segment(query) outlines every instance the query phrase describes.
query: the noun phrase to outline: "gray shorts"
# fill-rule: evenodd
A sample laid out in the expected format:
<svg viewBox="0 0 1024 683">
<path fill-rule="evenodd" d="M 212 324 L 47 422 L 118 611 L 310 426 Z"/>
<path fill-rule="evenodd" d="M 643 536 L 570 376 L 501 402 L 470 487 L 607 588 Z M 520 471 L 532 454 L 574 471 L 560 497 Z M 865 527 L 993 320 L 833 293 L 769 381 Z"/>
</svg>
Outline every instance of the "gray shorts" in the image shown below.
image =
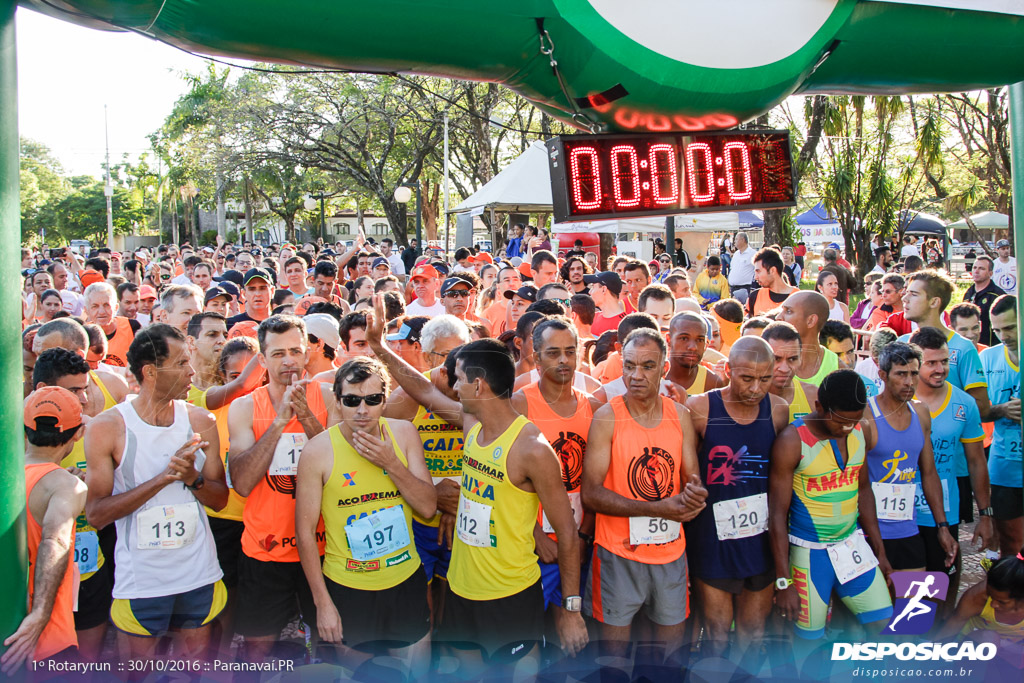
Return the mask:
<svg viewBox="0 0 1024 683">
<path fill-rule="evenodd" d="M 583 608 L 586 615 L 611 626 L 629 626 L 642 607 L 651 622 L 663 626 L 671 626 L 684 622 L 689 612 L 686 553 L 677 560 L 666 564 L 646 564 L 618 556 L 596 545 L 587 584 Z"/>
</svg>

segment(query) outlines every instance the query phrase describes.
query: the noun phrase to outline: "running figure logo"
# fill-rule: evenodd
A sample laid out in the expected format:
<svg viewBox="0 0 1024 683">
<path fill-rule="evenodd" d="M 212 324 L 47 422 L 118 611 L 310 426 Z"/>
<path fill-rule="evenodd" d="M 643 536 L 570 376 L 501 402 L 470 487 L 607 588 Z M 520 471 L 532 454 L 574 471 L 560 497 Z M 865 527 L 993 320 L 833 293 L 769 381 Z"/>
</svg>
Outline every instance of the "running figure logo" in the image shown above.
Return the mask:
<svg viewBox="0 0 1024 683">
<path fill-rule="evenodd" d="M 643 454 L 633 459 L 628 468 L 628 482 L 631 493 L 638 499 L 649 501 L 655 501 L 671 496 L 674 491 L 674 483 L 672 479 L 674 468 L 674 461 L 670 454 L 661 447 L 643 447 Z"/>
<path fill-rule="evenodd" d="M 945 599 L 949 585 L 949 578 L 944 572 L 894 572 L 891 576 L 895 588 L 896 602 L 892 620 L 885 630 L 891 633 L 909 635 L 919 635 L 931 630 L 937 610 L 938 602 Z"/>
</svg>

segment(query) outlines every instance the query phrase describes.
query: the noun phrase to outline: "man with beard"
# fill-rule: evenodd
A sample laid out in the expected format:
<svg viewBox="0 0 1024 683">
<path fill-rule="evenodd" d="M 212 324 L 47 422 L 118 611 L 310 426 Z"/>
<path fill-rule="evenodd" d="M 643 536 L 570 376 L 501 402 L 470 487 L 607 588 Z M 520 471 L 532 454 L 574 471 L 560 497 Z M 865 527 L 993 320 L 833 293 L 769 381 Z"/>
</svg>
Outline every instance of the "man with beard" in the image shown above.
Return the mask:
<svg viewBox="0 0 1024 683">
<path fill-rule="evenodd" d="M 562 277 L 568 284 L 573 294 L 589 294 L 590 290 L 584 282 L 584 276 L 590 273 L 591 269 L 586 263 L 582 256 L 570 256 L 566 261 L 562 268 Z"/>
<path fill-rule="evenodd" d="M 774 358 L 772 348 L 762 338 L 752 336 L 739 338 L 731 347 L 726 368 L 729 382 L 724 388 L 689 397 L 687 403 L 699 441 L 697 458 L 707 495 L 706 506 L 686 527 L 688 561 L 712 656 L 722 656 L 728 644 L 730 631 L 735 621 L 737 645 L 744 651 L 764 636 L 765 623 L 772 607 L 774 577 L 768 532 L 768 485 L 769 455 L 776 436 L 788 423 L 788 407 L 782 399 L 769 393 L 773 378 Z"/>
</svg>

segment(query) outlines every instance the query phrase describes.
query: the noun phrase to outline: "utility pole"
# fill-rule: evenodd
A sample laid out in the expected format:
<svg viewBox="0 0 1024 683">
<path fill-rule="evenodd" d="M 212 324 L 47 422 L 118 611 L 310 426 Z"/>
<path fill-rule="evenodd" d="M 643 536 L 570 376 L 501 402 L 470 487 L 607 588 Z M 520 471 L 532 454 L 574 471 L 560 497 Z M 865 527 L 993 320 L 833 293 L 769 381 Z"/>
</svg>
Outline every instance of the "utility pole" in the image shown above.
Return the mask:
<svg viewBox="0 0 1024 683">
<path fill-rule="evenodd" d="M 113 190 L 110 173 L 109 144 L 109 130 L 107 112 L 107 105 L 104 105 L 105 136 L 106 150 L 106 177 L 104 191 L 106 201 L 107 223 L 107 247 L 113 250 L 113 241 L 114 237 L 112 215 L 112 200 Z"/>
<path fill-rule="evenodd" d="M 443 200 L 443 206 L 445 233 L 445 252 L 446 258 L 449 251 L 449 238 L 450 234 L 449 217 L 449 141 L 448 114 L 444 113 L 444 156 L 443 163 L 444 185 L 443 191 L 444 195 Z"/>
</svg>

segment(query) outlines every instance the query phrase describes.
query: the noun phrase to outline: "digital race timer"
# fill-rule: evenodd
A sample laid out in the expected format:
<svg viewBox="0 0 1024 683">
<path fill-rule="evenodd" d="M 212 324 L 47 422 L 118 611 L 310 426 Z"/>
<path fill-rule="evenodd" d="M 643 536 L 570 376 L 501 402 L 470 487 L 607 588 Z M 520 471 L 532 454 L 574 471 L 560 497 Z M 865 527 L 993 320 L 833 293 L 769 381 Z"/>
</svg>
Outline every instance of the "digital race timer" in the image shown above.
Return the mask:
<svg viewBox="0 0 1024 683">
<path fill-rule="evenodd" d="M 555 221 L 604 219 L 628 215 L 666 215 L 679 213 L 724 211 L 794 206 L 796 198 L 788 131 L 723 131 L 687 134 L 565 135 L 547 140 Z"/>
</svg>

